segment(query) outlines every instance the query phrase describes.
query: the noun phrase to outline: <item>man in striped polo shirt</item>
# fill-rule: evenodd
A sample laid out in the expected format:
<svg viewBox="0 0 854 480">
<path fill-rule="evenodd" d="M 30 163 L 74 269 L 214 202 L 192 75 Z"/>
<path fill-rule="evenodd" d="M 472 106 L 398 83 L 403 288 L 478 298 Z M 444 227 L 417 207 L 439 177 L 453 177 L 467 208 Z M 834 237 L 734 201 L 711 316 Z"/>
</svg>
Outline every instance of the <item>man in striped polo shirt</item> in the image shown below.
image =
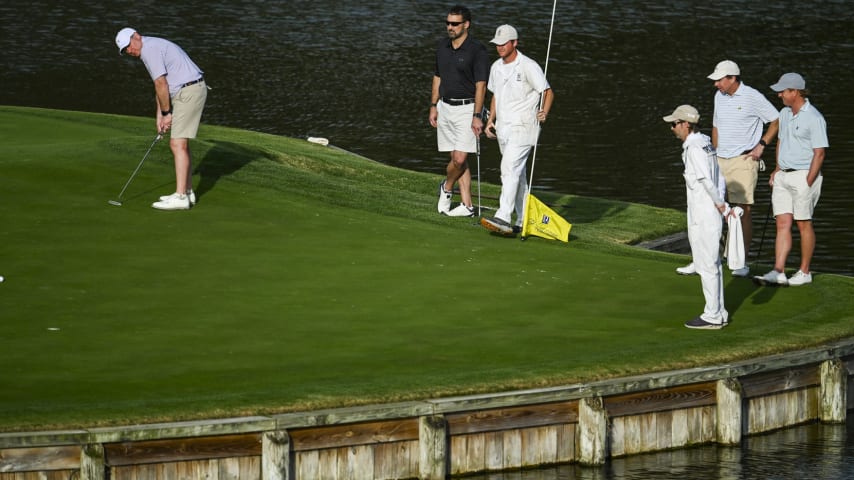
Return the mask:
<svg viewBox="0 0 854 480">
<path fill-rule="evenodd" d="M 752 221 L 751 208 L 754 203 L 754 193 L 757 183 L 761 157 L 768 144 L 776 137 L 779 125 L 779 112 L 766 97 L 755 89 L 741 82 L 739 66 L 734 62 L 727 59 L 717 64 L 713 73 L 708 76 L 718 90 L 714 98 L 714 107 L 712 140 L 717 152 L 719 166 L 726 181 L 729 204 L 743 208 L 741 222 L 743 233 L 745 258 L 748 257 L 752 236 Z M 743 268 L 731 271 L 734 276 L 747 277 L 750 269 L 745 265 Z M 767 130 L 763 133 L 763 127 L 767 124 Z"/>
</svg>

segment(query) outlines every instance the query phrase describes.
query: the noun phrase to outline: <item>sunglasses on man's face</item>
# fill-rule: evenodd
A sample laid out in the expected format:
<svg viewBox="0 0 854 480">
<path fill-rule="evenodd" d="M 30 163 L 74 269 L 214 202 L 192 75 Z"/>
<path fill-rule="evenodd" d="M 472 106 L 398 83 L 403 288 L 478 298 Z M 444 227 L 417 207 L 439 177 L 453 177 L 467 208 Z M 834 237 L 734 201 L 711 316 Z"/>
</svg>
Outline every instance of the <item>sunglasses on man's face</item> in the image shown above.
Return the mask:
<svg viewBox="0 0 854 480">
<path fill-rule="evenodd" d="M 671 128 L 674 128 L 678 125 L 682 123 L 684 123 L 684 121 L 674 121 L 676 122 L 671 122 Z"/>
<path fill-rule="evenodd" d="M 447 26 L 452 26 L 456 27 L 465 22 L 462 22 L 447 21 L 445 22 Z"/>
</svg>

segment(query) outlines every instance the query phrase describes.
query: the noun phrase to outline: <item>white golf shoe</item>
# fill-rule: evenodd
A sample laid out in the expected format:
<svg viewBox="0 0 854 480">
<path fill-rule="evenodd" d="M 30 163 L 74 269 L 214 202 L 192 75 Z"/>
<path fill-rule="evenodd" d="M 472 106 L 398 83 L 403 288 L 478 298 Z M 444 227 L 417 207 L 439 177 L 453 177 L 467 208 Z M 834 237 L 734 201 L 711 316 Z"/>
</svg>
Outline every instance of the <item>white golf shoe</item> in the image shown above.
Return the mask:
<svg viewBox="0 0 854 480">
<path fill-rule="evenodd" d="M 191 206 L 194 206 L 196 203 L 196 197 L 194 192 L 191 188 L 187 193 Z M 159 197 L 159 201 L 165 201 L 167 200 L 175 194 L 170 194 L 172 195 L 166 195 Z"/>
<path fill-rule="evenodd" d="M 765 286 L 784 286 L 789 284 L 788 280 L 784 273 L 772 270 L 764 275 L 760 276 L 754 276 L 753 279 L 754 283 Z"/>
<path fill-rule="evenodd" d="M 812 277 L 811 273 L 804 273 L 799 269 L 793 276 L 788 279 L 788 285 L 793 286 L 799 286 L 807 284 L 812 283 Z"/>
<path fill-rule="evenodd" d="M 745 278 L 749 276 L 749 267 L 746 266 L 741 268 L 732 270 L 731 273 L 733 277 L 743 277 Z"/>
<path fill-rule="evenodd" d="M 697 273 L 694 263 L 693 262 L 685 266 L 676 268 L 676 273 L 680 275 L 696 275 Z"/>
<path fill-rule="evenodd" d="M 439 196 L 437 208 L 438 212 L 442 214 L 448 214 L 450 209 L 452 194 L 452 192 L 448 192 L 444 190 L 445 179 L 443 179 L 439 184 L 438 188 L 439 192 Z"/>
<path fill-rule="evenodd" d="M 455 208 L 445 213 L 449 216 L 454 217 L 472 217 L 476 214 L 473 207 L 468 207 L 462 203 Z"/>
<path fill-rule="evenodd" d="M 177 193 L 165 197 L 166 198 L 152 204 L 153 208 L 161 210 L 186 210 L 191 207 L 189 195 L 181 194 Z"/>
</svg>

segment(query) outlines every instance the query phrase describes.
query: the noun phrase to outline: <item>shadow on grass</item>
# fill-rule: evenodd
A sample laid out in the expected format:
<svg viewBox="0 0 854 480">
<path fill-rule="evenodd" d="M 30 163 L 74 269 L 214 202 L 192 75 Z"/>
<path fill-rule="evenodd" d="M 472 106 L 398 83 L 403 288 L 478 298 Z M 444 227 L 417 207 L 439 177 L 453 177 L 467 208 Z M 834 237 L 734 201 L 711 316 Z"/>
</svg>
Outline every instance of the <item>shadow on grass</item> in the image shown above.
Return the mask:
<svg viewBox="0 0 854 480">
<path fill-rule="evenodd" d="M 781 287 L 762 287 L 755 285 L 749 278 L 740 278 L 732 277 L 728 283 L 724 286 L 724 293 L 725 305 L 730 315 L 730 321 L 736 320 L 737 312 L 747 299 L 751 299 L 752 303 L 756 305 L 760 305 L 770 303 L 773 298 Z"/>
<path fill-rule="evenodd" d="M 207 142 L 212 145 L 204 154 L 203 158 L 198 162 L 193 174 L 198 174 L 200 178 L 199 184 L 194 190 L 198 198 L 213 189 L 220 178 L 233 174 L 254 160 L 268 157 L 260 150 L 248 147 L 236 143 L 212 140 Z"/>
<path fill-rule="evenodd" d="M 619 214 L 628 207 L 628 204 L 615 202 L 604 202 L 598 199 L 590 197 L 575 197 L 561 198 L 556 200 L 547 195 L 543 195 L 548 206 L 562 217 L 574 225 L 580 225 L 594 223 L 605 218 Z M 578 239 L 571 229 L 569 240 Z"/>
</svg>

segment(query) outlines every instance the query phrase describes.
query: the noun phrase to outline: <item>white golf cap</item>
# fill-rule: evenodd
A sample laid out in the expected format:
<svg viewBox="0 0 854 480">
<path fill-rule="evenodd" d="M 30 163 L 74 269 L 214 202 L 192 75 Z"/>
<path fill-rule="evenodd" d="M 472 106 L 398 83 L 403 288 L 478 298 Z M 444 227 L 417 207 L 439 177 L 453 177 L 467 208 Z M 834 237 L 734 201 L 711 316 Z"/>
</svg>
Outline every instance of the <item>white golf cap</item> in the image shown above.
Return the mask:
<svg viewBox="0 0 854 480">
<path fill-rule="evenodd" d="M 804 90 L 806 89 L 805 81 L 801 75 L 797 73 L 790 72 L 782 75 L 778 81 L 778 82 L 769 87 L 776 92 L 780 92 L 787 89 Z"/>
<path fill-rule="evenodd" d="M 496 30 L 495 37 L 489 42 L 498 45 L 502 45 L 512 40 L 518 40 L 518 35 L 516 30 L 513 26 L 505 24 L 500 26 Z"/>
<path fill-rule="evenodd" d="M 666 122 L 684 121 L 695 124 L 699 122 L 700 116 L 698 110 L 694 107 L 688 104 L 679 106 L 669 115 L 662 118 Z"/>
<path fill-rule="evenodd" d="M 134 33 L 136 33 L 136 30 L 132 28 L 126 27 L 119 31 L 114 39 L 119 50 L 120 55 L 122 54 L 122 50 L 128 46 L 131 38 Z"/>
<path fill-rule="evenodd" d="M 730 60 L 725 60 L 718 63 L 715 68 L 714 72 L 706 77 L 712 80 L 716 81 L 727 76 L 735 76 L 740 75 L 740 70 L 737 64 Z"/>
</svg>

